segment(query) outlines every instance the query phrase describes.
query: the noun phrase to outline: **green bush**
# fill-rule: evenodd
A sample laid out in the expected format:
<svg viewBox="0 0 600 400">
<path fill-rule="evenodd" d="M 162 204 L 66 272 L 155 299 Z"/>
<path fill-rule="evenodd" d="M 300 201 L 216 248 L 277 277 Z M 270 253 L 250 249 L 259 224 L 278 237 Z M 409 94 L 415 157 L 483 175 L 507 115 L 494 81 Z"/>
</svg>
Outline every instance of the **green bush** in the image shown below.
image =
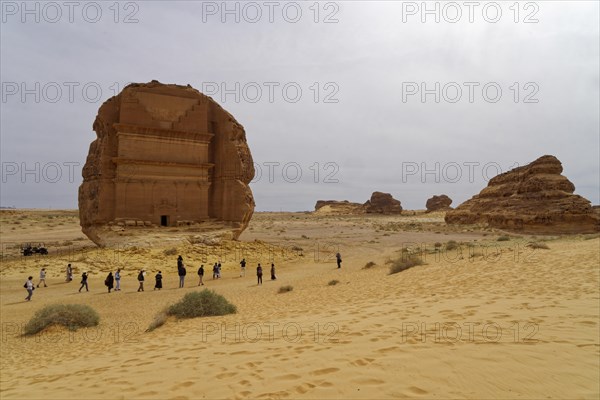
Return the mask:
<svg viewBox="0 0 600 400">
<path fill-rule="evenodd" d="M 446 250 L 451 250 L 455 249 L 459 247 L 457 242 L 453 240 L 451 240 L 446 243 Z"/>
<path fill-rule="evenodd" d="M 291 292 L 293 290 L 293 286 L 289 285 L 284 286 L 280 287 L 278 293 L 282 293 Z"/>
<path fill-rule="evenodd" d="M 167 308 L 166 313 L 169 316 L 174 316 L 177 318 L 190 318 L 210 316 L 219 316 L 238 312 L 236 306 L 230 303 L 221 295 L 207 289 L 197 292 L 192 292 L 188 293 L 178 302 Z"/>
<path fill-rule="evenodd" d="M 510 237 L 508 236 L 501 236 L 497 238 L 497 241 L 509 241 L 510 239 Z"/>
<path fill-rule="evenodd" d="M 162 312 L 158 313 L 147 329 L 146 332 L 150 332 L 161 326 L 166 322 L 167 318 L 166 312 Z"/>
<path fill-rule="evenodd" d="M 167 256 L 171 256 L 177 254 L 177 249 L 175 248 L 171 248 L 169 249 L 165 249 L 163 252 L 163 254 Z"/>
<path fill-rule="evenodd" d="M 425 264 L 423 260 L 419 257 L 415 255 L 410 256 L 404 256 L 392 261 L 391 263 L 390 270 L 389 274 L 395 274 L 406 270 L 413 267 Z"/>
<path fill-rule="evenodd" d="M 339 282 L 339 280 L 334 280 L 336 279 L 329 281 L 328 284 L 329 286 L 333 286 L 338 284 Z"/>
<path fill-rule="evenodd" d="M 71 330 L 76 330 L 82 327 L 89 327 L 98 325 L 100 318 L 97 312 L 88 305 L 74 304 L 58 304 L 54 305 L 49 305 L 37 311 L 24 328 L 24 335 L 32 335 L 37 333 L 52 325 L 61 325 Z"/>
</svg>

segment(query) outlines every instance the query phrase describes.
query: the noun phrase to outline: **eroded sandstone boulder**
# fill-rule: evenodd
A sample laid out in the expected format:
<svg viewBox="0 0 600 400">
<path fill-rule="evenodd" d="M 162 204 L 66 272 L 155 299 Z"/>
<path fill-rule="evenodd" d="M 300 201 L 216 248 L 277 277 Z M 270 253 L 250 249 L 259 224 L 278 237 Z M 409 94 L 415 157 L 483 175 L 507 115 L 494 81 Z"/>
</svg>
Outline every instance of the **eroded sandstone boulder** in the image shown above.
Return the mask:
<svg viewBox="0 0 600 400">
<path fill-rule="evenodd" d="M 364 205 L 366 213 L 391 214 L 400 214 L 402 211 L 401 202 L 393 198 L 391 194 L 387 193 L 379 192 L 373 192 L 371 198 Z"/>
<path fill-rule="evenodd" d="M 561 233 L 591 233 L 600 231 L 600 220 L 588 200 L 573 193 L 576 187 L 562 174 L 562 163 L 554 156 L 546 155 L 526 165 L 499 175 L 490 180 L 488 186 L 479 193 L 446 214 L 445 219 L 447 223 L 458 224 L 470 224 L 483 223 L 493 227 L 516 232 L 548 234 Z"/>
<path fill-rule="evenodd" d="M 254 176 L 253 160 L 246 141 L 244 128 L 232 116 L 213 100 L 190 86 L 166 84 L 154 81 L 144 84 L 129 84 L 120 94 L 109 99 L 100 108 L 93 126 L 97 139 L 92 142 L 83 172 L 83 182 L 79 189 L 79 208 L 82 230 L 97 245 L 114 243 L 114 231 L 107 226 L 118 226 L 133 230 L 132 226 L 147 228 L 151 226 L 187 227 L 214 230 L 229 230 L 236 239 L 247 226 L 253 213 L 255 204 L 249 185 Z"/>
<path fill-rule="evenodd" d="M 445 211 L 451 209 L 450 204 L 451 206 L 452 200 L 447 195 L 443 194 L 438 196 L 436 195 L 427 200 L 426 205 L 427 212 L 440 211 Z"/>
</svg>

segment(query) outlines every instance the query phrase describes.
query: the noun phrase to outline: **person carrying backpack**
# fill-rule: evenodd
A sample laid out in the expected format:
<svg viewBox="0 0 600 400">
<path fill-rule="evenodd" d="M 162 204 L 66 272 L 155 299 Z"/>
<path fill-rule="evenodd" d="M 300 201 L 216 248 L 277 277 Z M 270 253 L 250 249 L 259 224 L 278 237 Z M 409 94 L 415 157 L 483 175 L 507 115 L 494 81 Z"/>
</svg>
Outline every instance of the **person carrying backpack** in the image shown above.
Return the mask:
<svg viewBox="0 0 600 400">
<path fill-rule="evenodd" d="M 27 291 L 28 292 L 28 296 L 24 299 L 27 301 L 30 301 L 33 293 L 34 287 L 34 285 L 32 281 L 33 277 L 31 276 L 29 276 L 27 281 L 25 282 L 24 287 Z"/>
</svg>

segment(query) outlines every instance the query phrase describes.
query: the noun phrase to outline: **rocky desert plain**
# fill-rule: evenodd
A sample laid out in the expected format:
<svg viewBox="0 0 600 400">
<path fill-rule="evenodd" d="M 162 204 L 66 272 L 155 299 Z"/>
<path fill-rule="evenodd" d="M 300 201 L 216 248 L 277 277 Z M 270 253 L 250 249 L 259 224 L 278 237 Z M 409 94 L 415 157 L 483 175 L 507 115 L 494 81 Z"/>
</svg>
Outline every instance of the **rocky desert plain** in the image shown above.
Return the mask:
<svg viewBox="0 0 600 400">
<path fill-rule="evenodd" d="M 446 225 L 443 212 L 406 211 L 396 215 L 339 215 L 330 212 L 256 213 L 239 240 L 212 240 L 192 229 L 155 228 L 144 235 L 145 243 L 137 239 L 113 248 L 99 248 L 81 233 L 77 210 L 1 210 L 2 250 L 0 290 L 2 333 L 1 398 L 172 399 L 225 398 L 599 398 L 599 291 L 600 237 L 596 234 L 544 235 L 514 234 L 479 225 Z M 190 292 L 199 290 L 195 269 L 202 263 L 209 265 L 220 260 L 223 265 L 223 277 L 215 281 L 207 274 L 204 287 L 219 292 L 239 308 L 235 315 L 169 321 L 153 332 L 144 332 L 160 310 Z M 54 326 L 35 336 L 22 336 L 22 326 L 45 304 L 88 304 L 100 313 L 100 325 L 73 331 Z M 408 252 L 418 252 L 426 263 L 390 276 L 388 262 Z M 24 280 L 31 274 L 37 284 L 39 269 L 46 267 L 48 287 L 36 289 L 31 302 L 25 302 Z M 123 268 L 122 291 L 108 294 L 102 282 L 108 272 Z M 49 255 L 19 256 L 20 242 L 45 242 Z M 278 280 L 269 281 L 268 268 L 263 286 L 256 285 L 255 266 L 276 264 Z M 184 289 L 178 289 L 176 260 L 181 253 L 189 271 Z M 141 267 L 149 271 L 146 292 L 137 292 L 136 274 Z M 80 272 L 90 272 L 90 292 L 78 293 Z M 164 289 L 152 291 L 154 272 L 163 270 Z M 75 281 L 65 283 L 65 269 L 68 262 L 75 268 Z M 239 261 L 244 256 L 248 262 L 246 277 L 239 277 Z M 335 252 L 343 254 L 342 269 L 336 267 Z M 278 293 L 283 285 L 294 286 L 291 292 Z"/>
</svg>

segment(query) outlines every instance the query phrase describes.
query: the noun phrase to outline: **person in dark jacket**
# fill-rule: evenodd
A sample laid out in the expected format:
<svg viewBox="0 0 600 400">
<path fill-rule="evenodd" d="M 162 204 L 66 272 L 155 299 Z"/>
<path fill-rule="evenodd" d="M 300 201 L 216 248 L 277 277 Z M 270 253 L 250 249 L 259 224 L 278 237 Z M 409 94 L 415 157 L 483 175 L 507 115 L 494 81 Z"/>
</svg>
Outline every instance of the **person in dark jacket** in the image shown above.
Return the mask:
<svg viewBox="0 0 600 400">
<path fill-rule="evenodd" d="M 262 281 L 263 271 L 261 266 L 260 263 L 259 263 L 257 267 L 257 285 L 262 285 Z"/>
<path fill-rule="evenodd" d="M 271 265 L 271 271 L 270 269 L 271 276 L 271 280 L 276 280 L 275 267 L 273 263 Z"/>
<path fill-rule="evenodd" d="M 81 281 L 81 285 L 79 289 L 79 293 L 85 286 L 87 292 L 88 291 L 89 291 L 87 280 L 88 278 L 87 272 L 83 272 Z"/>
<path fill-rule="evenodd" d="M 205 266 L 201 265 L 197 273 L 199 277 L 199 281 L 198 286 L 203 285 L 204 285 L 203 281 L 204 271 L 204 267 Z"/>
<path fill-rule="evenodd" d="M 338 252 L 336 255 L 337 269 L 341 268 L 342 258 L 341 259 L 341 254 Z"/>
<path fill-rule="evenodd" d="M 179 284 L 179 288 L 183 288 L 184 286 L 184 282 L 186 274 L 186 269 L 184 264 L 182 262 L 181 264 L 178 268 Z"/>
<path fill-rule="evenodd" d="M 140 292 L 140 291 L 144 291 L 144 284 L 145 276 L 145 272 L 143 269 L 139 271 L 138 278 L 139 286 L 137 291 Z"/>
<path fill-rule="evenodd" d="M 157 271 L 159 272 L 155 275 L 155 285 L 154 290 L 158 290 L 162 289 L 162 275 L 161 271 Z"/>
<path fill-rule="evenodd" d="M 114 278 L 112 272 L 109 272 L 109 273 L 105 280 L 105 285 L 106 285 L 108 289 L 108 293 L 110 293 L 113 288 L 114 284 Z"/>
</svg>

